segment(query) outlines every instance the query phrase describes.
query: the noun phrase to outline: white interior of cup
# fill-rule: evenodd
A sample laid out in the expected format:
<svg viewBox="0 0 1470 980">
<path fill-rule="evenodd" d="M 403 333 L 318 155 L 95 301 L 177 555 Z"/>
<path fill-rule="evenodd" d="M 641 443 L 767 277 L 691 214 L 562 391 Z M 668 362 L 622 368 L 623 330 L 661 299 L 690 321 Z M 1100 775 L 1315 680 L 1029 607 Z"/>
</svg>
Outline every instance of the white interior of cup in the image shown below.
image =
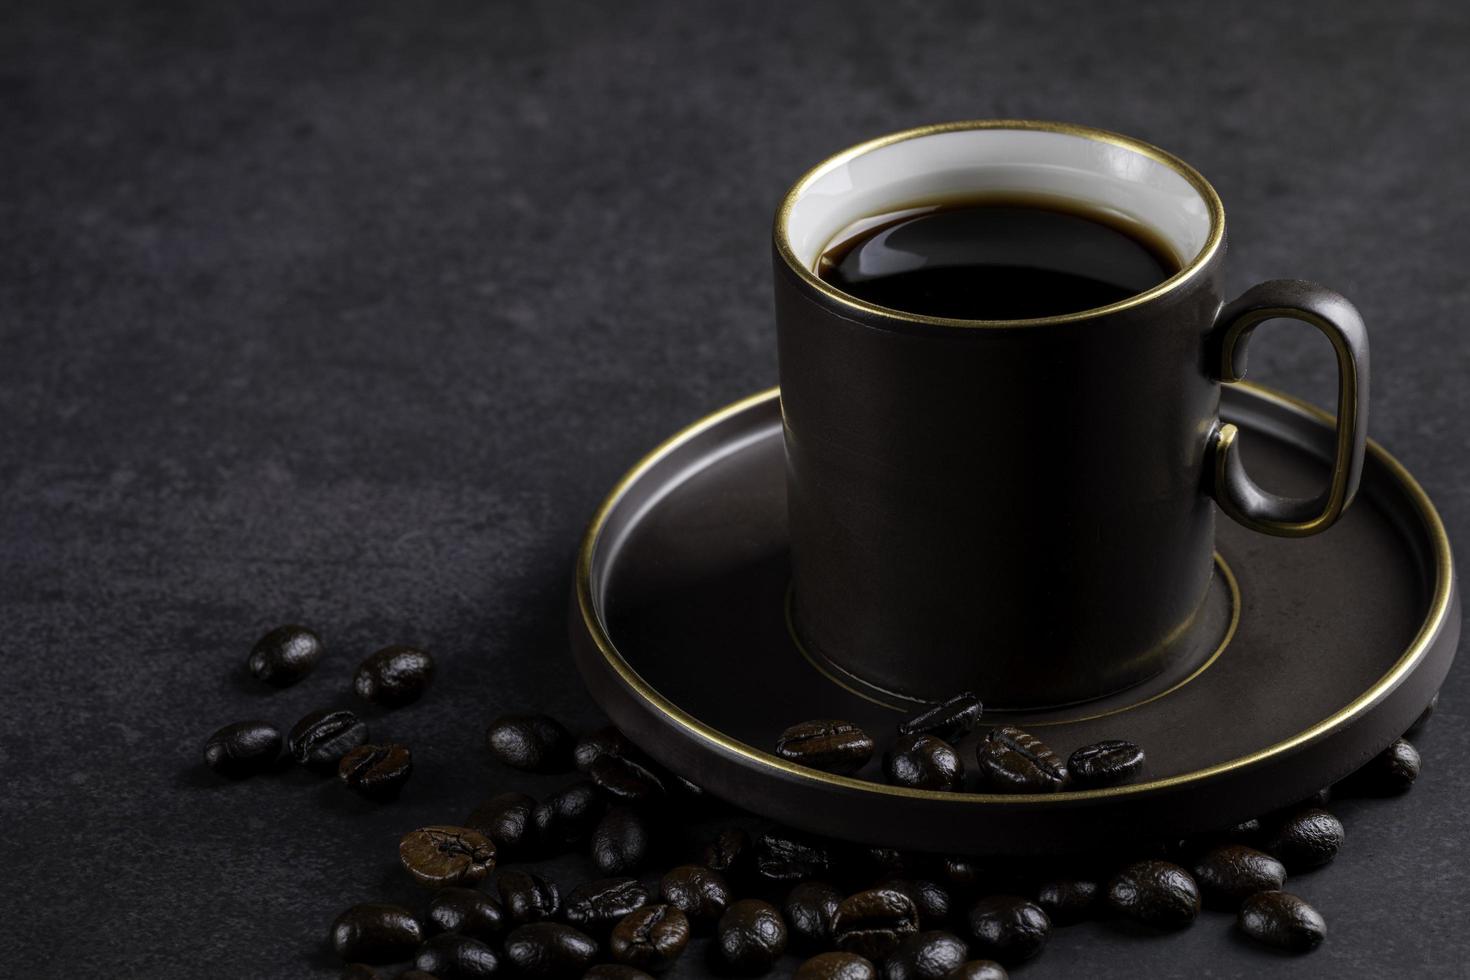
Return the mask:
<svg viewBox="0 0 1470 980">
<path fill-rule="evenodd" d="M 934 132 L 881 145 L 834 164 L 811 178 L 797 193 L 786 215 L 784 231 L 795 259 L 810 271 L 833 238 L 863 219 L 934 200 L 963 195 L 1016 193 L 1068 199 L 1145 224 L 1170 245 L 1184 268 L 1206 247 L 1211 235 L 1212 209 L 1204 194 L 1183 172 L 1139 149 L 1102 138 L 1038 129 L 979 128 Z"/>
</svg>

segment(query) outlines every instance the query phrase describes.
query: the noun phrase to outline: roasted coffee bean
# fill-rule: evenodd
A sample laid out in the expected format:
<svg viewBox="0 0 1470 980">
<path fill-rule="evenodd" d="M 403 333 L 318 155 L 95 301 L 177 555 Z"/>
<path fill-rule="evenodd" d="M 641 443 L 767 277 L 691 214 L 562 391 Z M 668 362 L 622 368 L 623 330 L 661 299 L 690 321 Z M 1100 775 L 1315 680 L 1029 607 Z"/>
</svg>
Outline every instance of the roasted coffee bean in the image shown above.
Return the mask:
<svg viewBox="0 0 1470 980">
<path fill-rule="evenodd" d="M 813 768 L 839 774 L 850 774 L 862 768 L 872 757 L 875 747 L 873 739 L 857 726 L 847 721 L 824 719 L 804 722 L 791 726 L 781 733 L 776 742 L 776 754 L 785 760 Z"/>
<path fill-rule="evenodd" d="M 839 951 L 822 953 L 803 962 L 798 968 L 794 976 L 794 980 L 877 980 L 879 975 L 877 969 L 871 961 L 857 954 Z"/>
<path fill-rule="evenodd" d="M 534 849 L 536 834 L 532 816 L 537 804 L 533 797 L 523 793 L 511 791 L 502 793 L 479 805 L 464 821 L 464 825 L 483 834 L 496 844 L 499 856 L 503 859 L 525 855 Z"/>
<path fill-rule="evenodd" d="M 754 899 L 743 899 L 732 904 L 718 922 L 711 954 L 718 966 L 729 972 L 745 975 L 758 975 L 767 972 L 784 952 L 787 944 L 787 930 L 779 912 L 767 902 Z"/>
<path fill-rule="evenodd" d="M 914 903 L 919 919 L 920 927 L 924 929 L 940 928 L 948 923 L 951 912 L 951 901 L 948 892 L 936 882 L 920 879 L 891 878 L 882 882 L 883 887 L 894 888 L 906 893 Z"/>
<path fill-rule="evenodd" d="M 604 799 L 592 782 L 578 782 L 553 794 L 532 810 L 532 821 L 538 842 L 543 848 L 554 851 L 576 845 L 587 839 L 595 828 L 605 809 Z"/>
<path fill-rule="evenodd" d="M 953 742 L 972 731 L 982 716 L 983 707 L 979 699 L 973 693 L 964 692 L 945 701 L 936 703 L 910 716 L 899 723 L 898 732 L 902 735 L 912 735 L 927 734 L 948 742 Z"/>
<path fill-rule="evenodd" d="M 585 773 L 598 758 L 605 755 L 620 757 L 628 757 L 636 755 L 636 749 L 618 729 L 611 725 L 595 732 L 581 736 L 576 742 L 573 751 L 573 761 L 576 768 Z"/>
<path fill-rule="evenodd" d="M 1157 929 L 1180 929 L 1193 923 L 1200 910 L 1199 889 L 1193 877 L 1183 868 L 1165 861 L 1147 860 L 1129 865 L 1109 882 L 1105 896 L 1109 908 L 1116 913 Z"/>
<path fill-rule="evenodd" d="M 602 874 L 609 876 L 629 875 L 638 872 L 647 861 L 652 844 L 652 833 L 647 821 L 640 813 L 630 807 L 618 806 L 610 809 L 594 829 L 591 840 L 591 855 L 593 863 Z"/>
<path fill-rule="evenodd" d="M 712 929 L 734 898 L 727 880 L 717 872 L 701 865 L 682 865 L 672 869 L 660 880 L 659 895 L 662 901 L 680 910 L 688 919 L 695 932 L 702 933 Z"/>
<path fill-rule="evenodd" d="M 1267 836 L 1263 849 L 1281 861 L 1289 873 L 1293 874 L 1325 865 L 1333 860 L 1343 844 L 1345 835 L 1343 825 L 1335 816 L 1326 810 L 1310 808 L 1295 813 L 1283 819 Z"/>
<path fill-rule="evenodd" d="M 338 980 L 382 980 L 382 974 L 367 964 L 359 963 L 349 963 L 344 968 Z"/>
<path fill-rule="evenodd" d="M 646 766 L 626 757 L 603 755 L 592 762 L 588 769 L 588 775 L 598 788 L 613 798 L 632 803 L 645 803 L 664 798 L 667 791 L 660 777 Z"/>
<path fill-rule="evenodd" d="M 298 625 L 285 625 L 272 630 L 256 642 L 247 660 L 247 668 L 255 678 L 275 687 L 282 688 L 292 685 L 309 674 L 321 658 L 324 649 L 319 637 L 309 628 Z"/>
<path fill-rule="evenodd" d="M 948 975 L 948 980 L 1008 980 L 1009 974 L 1000 963 L 990 960 L 971 960 L 962 965 Z"/>
<path fill-rule="evenodd" d="M 423 930 L 419 920 L 407 909 L 393 904 L 366 903 L 353 906 L 339 915 L 331 926 L 330 936 L 333 947 L 343 961 L 376 964 L 392 963 L 410 958 L 423 939 Z"/>
<path fill-rule="evenodd" d="M 912 857 L 897 849 L 878 847 L 867 847 L 859 850 L 854 863 L 861 873 L 867 876 L 866 884 L 890 878 L 902 877 L 910 872 L 917 865 Z"/>
<path fill-rule="evenodd" d="M 290 730 L 287 741 L 290 754 L 299 763 L 318 772 L 334 772 L 342 757 L 351 750 L 368 742 L 368 728 L 352 711 L 321 709 L 307 714 Z"/>
<path fill-rule="evenodd" d="M 888 887 L 878 887 L 849 896 L 840 903 L 833 916 L 832 927 L 833 941 L 840 950 L 859 954 L 877 962 L 891 954 L 905 938 L 919 931 L 918 913 L 911 898 L 901 890 Z"/>
<path fill-rule="evenodd" d="M 884 757 L 883 763 L 886 779 L 890 784 L 922 789 L 952 791 L 959 789 L 964 778 L 964 768 L 958 752 L 947 742 L 928 734 L 899 735 Z"/>
<path fill-rule="evenodd" d="M 1088 788 L 1114 786 L 1131 780 L 1142 770 L 1145 760 L 1144 751 L 1133 743 L 1125 740 L 1104 740 L 1078 748 L 1068 758 L 1066 770 L 1071 780 L 1079 786 Z"/>
<path fill-rule="evenodd" d="M 505 916 L 500 905 L 493 898 L 475 889 L 459 887 L 447 887 L 436 890 L 429 903 L 427 918 L 430 931 L 456 933 L 489 942 L 501 931 L 505 923 Z"/>
<path fill-rule="evenodd" d="M 246 721 L 227 725 L 211 735 L 206 742 L 203 753 L 204 762 L 213 771 L 227 777 L 237 779 L 265 772 L 274 766 L 280 755 L 282 742 L 280 733 L 273 725 L 263 721 Z"/>
<path fill-rule="evenodd" d="M 1015 727 L 1005 726 L 993 729 L 978 745 L 976 754 L 982 778 L 990 789 L 997 792 L 1046 793 L 1059 790 L 1066 781 L 1066 770 L 1054 752 L 1037 738 Z"/>
<path fill-rule="evenodd" d="M 1037 903 L 1047 915 L 1048 919 L 1055 925 L 1067 925 L 1082 921 L 1089 917 L 1096 907 L 1101 890 L 1099 884 L 1095 880 L 1076 878 L 1057 878 L 1042 883 L 1037 891 Z"/>
<path fill-rule="evenodd" d="M 964 964 L 968 957 L 968 945 L 958 937 L 948 932 L 938 930 L 923 932 L 907 937 L 883 964 L 883 980 L 941 980 Z"/>
<path fill-rule="evenodd" d="M 1401 738 L 1338 784 L 1340 791 L 1347 795 L 1385 797 L 1403 794 L 1411 788 L 1419 772 L 1421 763 L 1420 755 L 1413 745 L 1405 739 Z"/>
<path fill-rule="evenodd" d="M 508 869 L 496 875 L 496 885 L 505 914 L 514 923 L 523 925 L 557 917 L 561 910 L 561 896 L 557 885 L 552 881 L 536 873 L 520 869 Z"/>
<path fill-rule="evenodd" d="M 478 832 L 462 827 L 435 825 L 411 831 L 401 839 L 399 847 L 400 863 L 421 884 L 434 887 L 472 884 L 485 878 L 495 866 L 496 852 L 493 842 Z"/>
<path fill-rule="evenodd" d="M 982 868 L 978 862 L 970 858 L 954 856 L 946 856 L 939 862 L 938 869 L 941 880 L 955 890 L 966 892 L 976 887 L 981 880 Z"/>
<path fill-rule="evenodd" d="M 1438 691 L 1432 698 L 1423 711 L 1409 728 L 1405 732 L 1403 737 L 1410 738 L 1417 736 L 1427 725 L 1436 710 L 1439 699 Z"/>
<path fill-rule="evenodd" d="M 570 735 L 560 723 L 545 715 L 504 715 L 494 721 L 486 731 L 486 744 L 492 756 L 505 765 L 521 770 L 545 773 L 565 772 L 570 766 L 572 741 Z"/>
<path fill-rule="evenodd" d="M 845 896 L 829 884 L 818 881 L 808 881 L 796 885 L 787 896 L 783 909 L 793 947 L 804 950 L 826 949 L 833 945 L 832 924 L 837 909 Z"/>
<path fill-rule="evenodd" d="M 653 980 L 652 975 L 636 968 L 623 964 L 597 964 L 588 969 L 583 975 L 583 980 Z"/>
<path fill-rule="evenodd" d="M 491 947 L 476 939 L 453 933 L 443 933 L 428 940 L 418 951 L 414 959 L 415 968 L 431 975 L 438 980 L 471 980 L 495 975 L 499 967 L 499 960 Z"/>
<path fill-rule="evenodd" d="M 434 674 L 434 660 L 428 652 L 407 645 L 393 645 L 381 649 L 370 655 L 359 665 L 354 676 L 354 689 L 359 696 L 371 703 L 390 708 L 404 706 L 417 700 L 422 696 Z"/>
<path fill-rule="evenodd" d="M 832 869 L 834 861 L 831 851 L 819 843 L 806 839 L 768 833 L 762 835 L 756 849 L 756 870 L 761 877 L 769 881 L 786 882 L 825 877 Z"/>
<path fill-rule="evenodd" d="M 1288 951 L 1298 953 L 1309 952 L 1321 944 L 1326 934 L 1326 921 L 1313 907 L 1295 895 L 1278 891 L 1264 891 L 1251 896 L 1243 902 L 1238 914 L 1237 923 L 1241 931 L 1257 941 Z"/>
<path fill-rule="evenodd" d="M 661 903 L 645 906 L 631 912 L 618 921 L 612 930 L 609 945 L 612 957 L 620 962 L 653 972 L 660 972 L 671 966 L 685 950 L 691 935 L 690 923 L 683 913 L 670 905 Z"/>
<path fill-rule="evenodd" d="M 394 743 L 385 745 L 362 745 L 345 754 L 338 764 L 338 777 L 345 785 L 366 798 L 377 801 L 389 801 L 397 797 L 412 772 L 412 759 L 410 749 L 405 745 Z"/>
<path fill-rule="evenodd" d="M 701 853 L 701 863 L 724 876 L 729 882 L 738 883 L 747 880 L 755 875 L 755 856 L 756 846 L 747 832 L 738 828 L 728 828 L 719 832 L 716 837 L 704 846 Z"/>
<path fill-rule="evenodd" d="M 1008 964 L 1020 962 L 1035 956 L 1041 951 L 1050 936 L 1051 924 L 1046 914 L 1038 904 L 1016 896 L 997 895 L 980 899 L 969 911 L 968 922 L 972 950 L 983 957 Z"/>
<path fill-rule="evenodd" d="M 512 966 L 518 975 L 535 980 L 577 980 L 597 957 L 599 948 L 597 942 L 576 928 L 558 923 L 539 922 L 517 927 L 505 938 L 504 957 Z"/>
<path fill-rule="evenodd" d="M 1258 892 L 1282 889 L 1286 879 L 1286 870 L 1282 863 L 1270 855 L 1245 845 L 1229 844 L 1211 848 L 1194 863 L 1193 872 L 1206 904 L 1214 908 L 1235 909 L 1246 898 Z"/>
<path fill-rule="evenodd" d="M 563 912 L 568 923 L 593 935 L 605 932 L 627 914 L 648 904 L 650 899 L 647 889 L 634 877 L 603 879 L 584 883 L 575 887 L 566 895 Z"/>
</svg>

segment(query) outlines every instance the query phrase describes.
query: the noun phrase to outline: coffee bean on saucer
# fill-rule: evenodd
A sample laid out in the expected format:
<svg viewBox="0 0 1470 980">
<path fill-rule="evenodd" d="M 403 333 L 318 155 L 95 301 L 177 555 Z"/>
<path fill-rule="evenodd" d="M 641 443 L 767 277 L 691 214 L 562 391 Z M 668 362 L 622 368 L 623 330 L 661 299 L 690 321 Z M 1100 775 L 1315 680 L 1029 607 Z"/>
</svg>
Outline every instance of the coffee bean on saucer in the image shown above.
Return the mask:
<svg viewBox="0 0 1470 980">
<path fill-rule="evenodd" d="M 607 876 L 618 876 L 636 873 L 644 866 L 652 846 L 652 832 L 647 821 L 638 811 L 626 806 L 616 806 L 607 811 L 595 828 L 591 838 L 591 858 L 598 871 Z"/>
<path fill-rule="evenodd" d="M 413 770 L 410 748 L 401 744 L 394 743 L 385 745 L 366 744 L 353 749 L 343 756 L 338 765 L 338 777 L 345 785 L 365 798 L 381 802 L 396 799 Z"/>
<path fill-rule="evenodd" d="M 857 954 L 838 951 L 818 954 L 805 961 L 799 966 L 794 975 L 794 980 L 878 980 L 878 970 L 871 961 Z"/>
<path fill-rule="evenodd" d="M 1383 751 L 1338 784 L 1339 791 L 1346 795 L 1385 797 L 1403 794 L 1411 788 L 1419 773 L 1421 762 L 1420 754 L 1408 740 L 1400 738 Z"/>
<path fill-rule="evenodd" d="M 504 959 L 511 964 L 516 975 L 534 980 L 577 980 L 597 958 L 599 947 L 596 941 L 576 928 L 564 924 L 548 922 L 537 922 L 518 927 L 506 936 L 504 947 Z"/>
<path fill-rule="evenodd" d="M 755 861 L 757 873 L 766 881 L 789 882 L 825 877 L 832 869 L 834 861 L 831 851 L 820 843 L 799 837 L 768 833 L 762 835 L 756 847 Z"/>
<path fill-rule="evenodd" d="M 586 773 L 597 759 L 604 755 L 627 757 L 636 755 L 636 749 L 616 727 L 608 726 L 599 730 L 582 736 L 577 740 L 573 749 L 573 761 L 577 770 Z"/>
<path fill-rule="evenodd" d="M 382 980 L 382 974 L 369 965 L 362 963 L 347 963 L 339 976 L 339 980 Z"/>
<path fill-rule="evenodd" d="M 1241 931 L 1251 938 L 1286 951 L 1298 953 L 1309 952 L 1321 944 L 1326 934 L 1326 922 L 1314 908 L 1297 896 L 1278 891 L 1264 891 L 1247 898 L 1240 908 L 1237 923 Z"/>
<path fill-rule="evenodd" d="M 792 947 L 804 950 L 826 949 L 833 945 L 832 926 L 836 911 L 845 896 L 829 884 L 817 880 L 798 883 L 787 896 L 783 908 Z"/>
<path fill-rule="evenodd" d="M 934 736 L 926 734 L 899 735 L 884 757 L 884 770 L 887 781 L 891 784 L 920 789 L 950 791 L 959 790 L 964 774 L 963 764 L 958 753 L 950 744 Z"/>
<path fill-rule="evenodd" d="M 572 740 L 570 735 L 560 723 L 545 715 L 504 715 L 493 721 L 486 731 L 486 744 L 492 756 L 505 765 L 525 771 L 544 773 L 564 772 L 570 767 Z"/>
<path fill-rule="evenodd" d="M 963 964 L 948 975 L 948 980 L 1008 980 L 1009 974 L 1000 963 L 990 960 L 972 960 Z"/>
<path fill-rule="evenodd" d="M 322 657 L 323 646 L 319 637 L 309 628 L 298 625 L 285 625 L 272 630 L 263 636 L 253 647 L 247 661 L 247 667 L 252 676 L 274 687 L 283 688 L 294 684 L 311 672 Z"/>
<path fill-rule="evenodd" d="M 838 905 L 832 920 L 833 941 L 839 949 L 861 955 L 876 962 L 884 960 L 910 935 L 919 932 L 918 913 L 911 898 L 900 890 L 888 887 L 877 887 L 849 896 Z"/>
<path fill-rule="evenodd" d="M 890 878 L 881 883 L 883 887 L 895 888 L 907 894 L 913 902 L 919 917 L 920 927 L 924 929 L 937 929 L 948 923 L 951 911 L 951 903 L 949 893 L 936 882 L 922 879 L 912 879 Z"/>
<path fill-rule="evenodd" d="M 654 980 L 652 975 L 636 968 L 625 964 L 596 964 L 588 969 L 583 975 L 582 980 Z"/>
<path fill-rule="evenodd" d="M 1199 889 L 1193 877 L 1183 868 L 1169 862 L 1157 860 L 1145 860 L 1127 866 L 1109 882 L 1105 895 L 1108 906 L 1113 912 L 1154 928 L 1166 930 L 1180 929 L 1193 923 L 1200 910 Z"/>
<path fill-rule="evenodd" d="M 561 911 L 561 893 L 555 882 L 534 872 L 518 869 L 507 869 L 496 875 L 496 885 L 504 911 L 510 921 L 519 925 L 555 918 Z"/>
<path fill-rule="evenodd" d="M 227 725 L 211 735 L 206 742 L 203 754 L 205 764 L 216 773 L 234 779 L 243 778 L 267 771 L 273 767 L 280 756 L 282 740 L 279 730 L 265 721 L 246 721 Z"/>
<path fill-rule="evenodd" d="M 883 980 L 941 980 L 968 960 L 968 945 L 958 937 L 946 931 L 932 930 L 908 936 L 883 963 Z"/>
<path fill-rule="evenodd" d="M 292 756 L 299 763 L 318 772 L 335 772 L 342 757 L 351 750 L 368 742 L 368 728 L 352 711 L 344 710 L 320 709 L 303 716 L 289 732 L 287 743 Z"/>
<path fill-rule="evenodd" d="M 757 899 L 743 899 L 732 904 L 718 922 L 711 954 L 717 966 L 728 972 L 743 975 L 758 975 L 768 972 L 787 947 L 787 930 L 779 912 L 768 903 Z"/>
<path fill-rule="evenodd" d="M 569 924 L 592 935 L 604 933 L 629 913 L 648 904 L 650 899 L 647 889 L 635 878 L 626 877 L 596 880 L 576 886 L 565 897 L 563 914 Z"/>
<path fill-rule="evenodd" d="M 554 851 L 578 844 L 590 837 L 605 809 L 605 800 L 591 782 L 579 782 L 554 793 L 532 810 L 532 820 L 538 842 L 547 849 Z"/>
<path fill-rule="evenodd" d="M 1409 728 L 1405 732 L 1403 737 L 1411 738 L 1419 734 L 1427 725 L 1437 708 L 1440 695 L 1437 691 L 1423 711 Z"/>
<path fill-rule="evenodd" d="M 1316 808 L 1308 808 L 1285 817 L 1268 833 L 1263 849 L 1281 861 L 1289 873 L 1294 874 L 1328 864 L 1334 859 L 1344 842 L 1345 833 L 1342 823 L 1330 812 Z"/>
<path fill-rule="evenodd" d="M 1082 921 L 1089 917 L 1096 908 L 1102 890 L 1096 880 L 1083 878 L 1054 878 L 1042 883 L 1037 890 L 1037 903 L 1045 912 L 1053 925 L 1068 925 Z"/>
<path fill-rule="evenodd" d="M 463 825 L 484 834 L 496 844 L 497 852 L 502 859 L 524 855 L 535 847 L 536 829 L 531 816 L 537 805 L 535 799 L 524 793 L 511 791 L 499 794 L 476 807 L 465 820 Z"/>
<path fill-rule="evenodd" d="M 378 903 L 362 903 L 351 907 L 340 914 L 332 924 L 330 936 L 333 947 L 344 962 L 357 962 L 369 964 L 386 964 L 408 959 L 423 940 L 423 930 L 419 921 L 409 910 L 397 905 Z"/>
<path fill-rule="evenodd" d="M 968 914 L 968 925 L 972 951 L 982 957 L 1008 964 L 1021 962 L 1038 954 L 1050 938 L 1051 924 L 1045 912 L 1035 903 L 1016 896 L 996 895 L 982 898 L 973 905 Z"/>
<path fill-rule="evenodd" d="M 875 747 L 873 739 L 857 726 L 847 721 L 828 719 L 821 719 L 799 723 L 784 730 L 776 741 L 776 754 L 787 761 L 837 774 L 850 774 L 862 768 L 872 757 Z"/>
<path fill-rule="evenodd" d="M 496 853 L 494 844 L 485 836 L 468 828 L 442 825 L 434 825 L 411 831 L 401 839 L 399 847 L 400 862 L 415 880 L 424 885 L 436 887 L 472 884 L 485 878 L 495 865 Z"/>
<path fill-rule="evenodd" d="M 983 707 L 979 699 L 973 693 L 964 692 L 945 701 L 936 703 L 910 716 L 899 723 L 898 732 L 902 735 L 912 735 L 927 734 L 948 742 L 953 742 L 972 731 L 982 716 Z"/>
<path fill-rule="evenodd" d="M 691 931 L 689 922 L 683 913 L 670 905 L 661 903 L 642 907 L 627 914 L 612 929 L 609 944 L 611 955 L 616 961 L 654 972 L 659 972 L 668 968 L 681 956 L 689 942 Z"/>
<path fill-rule="evenodd" d="M 419 949 L 414 958 L 415 968 L 440 980 L 468 980 L 495 976 L 499 967 L 499 960 L 492 948 L 479 940 L 453 933 L 442 933 L 431 938 Z"/>
<path fill-rule="evenodd" d="M 1038 793 L 1055 792 L 1063 786 L 1067 777 L 1065 767 L 1055 753 L 1035 736 L 1011 726 L 1003 726 L 991 730 L 977 747 L 976 754 L 982 778 L 990 789 L 997 792 Z"/>
<path fill-rule="evenodd" d="M 434 660 L 428 652 L 406 645 L 393 645 L 381 649 L 370 655 L 359 665 L 354 676 L 354 689 L 358 695 L 368 702 L 390 708 L 403 706 L 418 700 L 426 689 L 434 674 Z"/>
<path fill-rule="evenodd" d="M 713 928 L 735 897 L 725 877 L 709 868 L 698 865 L 682 865 L 672 869 L 664 875 L 659 884 L 659 896 L 662 901 L 681 911 L 688 919 L 693 930 L 699 934 Z"/>
<path fill-rule="evenodd" d="M 1074 751 L 1068 759 L 1065 769 L 1073 782 L 1084 788 L 1104 787 L 1118 785 L 1134 778 L 1142 769 L 1145 759 L 1144 751 L 1133 743 L 1125 740 L 1104 740 L 1081 747 Z"/>
<path fill-rule="evenodd" d="M 456 933 L 484 941 L 490 941 L 501 932 L 505 924 L 505 916 L 500 904 L 488 895 L 476 889 L 460 887 L 444 887 L 435 891 L 428 905 L 427 922 L 430 931 Z"/>
<path fill-rule="evenodd" d="M 1205 902 L 1213 908 L 1234 909 L 1246 898 L 1258 892 L 1282 889 L 1286 879 L 1286 869 L 1280 861 L 1266 853 L 1241 844 L 1227 844 L 1211 848 L 1193 864 L 1193 872 Z"/>
<path fill-rule="evenodd" d="M 664 798 L 667 792 L 662 780 L 648 767 L 627 757 L 608 755 L 603 755 L 592 762 L 588 769 L 588 774 L 595 785 L 610 797 L 632 803 L 645 803 Z"/>
</svg>

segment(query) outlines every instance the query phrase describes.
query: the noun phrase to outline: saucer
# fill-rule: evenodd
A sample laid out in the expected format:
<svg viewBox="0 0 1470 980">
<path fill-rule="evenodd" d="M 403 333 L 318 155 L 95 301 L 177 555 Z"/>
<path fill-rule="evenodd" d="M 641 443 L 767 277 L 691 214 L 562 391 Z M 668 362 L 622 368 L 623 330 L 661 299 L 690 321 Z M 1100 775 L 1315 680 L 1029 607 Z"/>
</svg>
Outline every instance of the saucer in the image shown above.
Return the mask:
<svg viewBox="0 0 1470 980">
<path fill-rule="evenodd" d="M 798 648 L 785 616 L 789 581 L 782 431 L 778 393 L 775 389 L 744 399 L 680 431 L 638 463 L 604 501 L 583 539 L 574 586 L 570 624 L 575 660 L 593 695 L 627 736 L 668 769 L 755 813 L 822 835 L 905 849 L 970 854 L 1081 850 L 1122 837 L 1163 838 L 1226 826 L 1306 797 L 1351 772 L 1407 729 L 1438 689 L 1456 652 L 1461 611 L 1448 541 L 1435 508 L 1407 470 L 1371 442 L 1358 499 L 1339 525 L 1305 540 L 1266 537 L 1223 519 L 1217 523 L 1217 582 L 1209 600 L 1219 641 L 1174 671 L 1107 698 L 1046 712 L 988 712 L 980 725 L 1014 724 L 1033 732 L 1061 755 L 1102 738 L 1128 738 L 1146 750 L 1146 768 L 1134 782 L 1119 787 L 1030 795 L 915 790 L 883 784 L 880 757 L 853 776 L 838 776 L 784 761 L 772 752 L 778 733 L 800 720 L 835 717 L 859 724 L 885 748 L 904 710 L 872 699 Z M 1221 417 L 1238 425 L 1251 472 L 1277 492 L 1308 494 L 1325 484 L 1333 449 L 1331 418 L 1315 408 L 1259 386 L 1235 384 L 1222 387 Z M 959 744 L 971 771 L 975 734 Z"/>
</svg>

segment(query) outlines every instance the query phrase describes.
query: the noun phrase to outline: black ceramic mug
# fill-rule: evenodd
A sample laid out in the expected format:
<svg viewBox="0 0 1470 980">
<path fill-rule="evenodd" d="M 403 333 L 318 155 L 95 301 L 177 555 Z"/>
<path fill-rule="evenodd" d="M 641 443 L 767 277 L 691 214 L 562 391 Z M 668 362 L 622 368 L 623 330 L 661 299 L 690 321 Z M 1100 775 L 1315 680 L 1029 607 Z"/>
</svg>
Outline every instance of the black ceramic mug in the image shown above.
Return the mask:
<svg viewBox="0 0 1470 980">
<path fill-rule="evenodd" d="M 1364 324 L 1350 303 L 1325 287 L 1298 281 L 1268 281 L 1223 304 L 1224 211 L 1212 186 L 1186 163 L 1144 142 L 1086 127 L 1025 121 L 975 121 L 923 127 L 877 139 L 837 154 L 802 177 L 783 200 L 775 221 L 775 288 L 793 572 L 791 623 L 806 652 L 862 691 L 897 706 L 972 689 L 996 707 L 1043 707 L 1104 696 L 1157 674 L 1185 649 L 1214 575 L 1214 507 L 1259 532 L 1288 536 L 1314 535 L 1335 523 L 1358 489 L 1366 438 L 1368 347 Z M 815 275 L 816 261 L 835 235 L 858 220 L 933 201 L 989 193 L 1056 197 L 1145 225 L 1177 255 L 1181 271 L 1149 290 L 1106 307 L 1038 319 L 1002 321 L 946 319 L 875 306 L 843 293 Z M 1218 418 L 1220 385 L 1243 378 L 1246 346 L 1254 326 L 1273 317 L 1303 320 L 1325 333 L 1336 351 L 1339 380 L 1336 456 L 1326 488 L 1312 500 L 1280 497 L 1253 484 L 1240 459 L 1236 428 Z"/>
</svg>

